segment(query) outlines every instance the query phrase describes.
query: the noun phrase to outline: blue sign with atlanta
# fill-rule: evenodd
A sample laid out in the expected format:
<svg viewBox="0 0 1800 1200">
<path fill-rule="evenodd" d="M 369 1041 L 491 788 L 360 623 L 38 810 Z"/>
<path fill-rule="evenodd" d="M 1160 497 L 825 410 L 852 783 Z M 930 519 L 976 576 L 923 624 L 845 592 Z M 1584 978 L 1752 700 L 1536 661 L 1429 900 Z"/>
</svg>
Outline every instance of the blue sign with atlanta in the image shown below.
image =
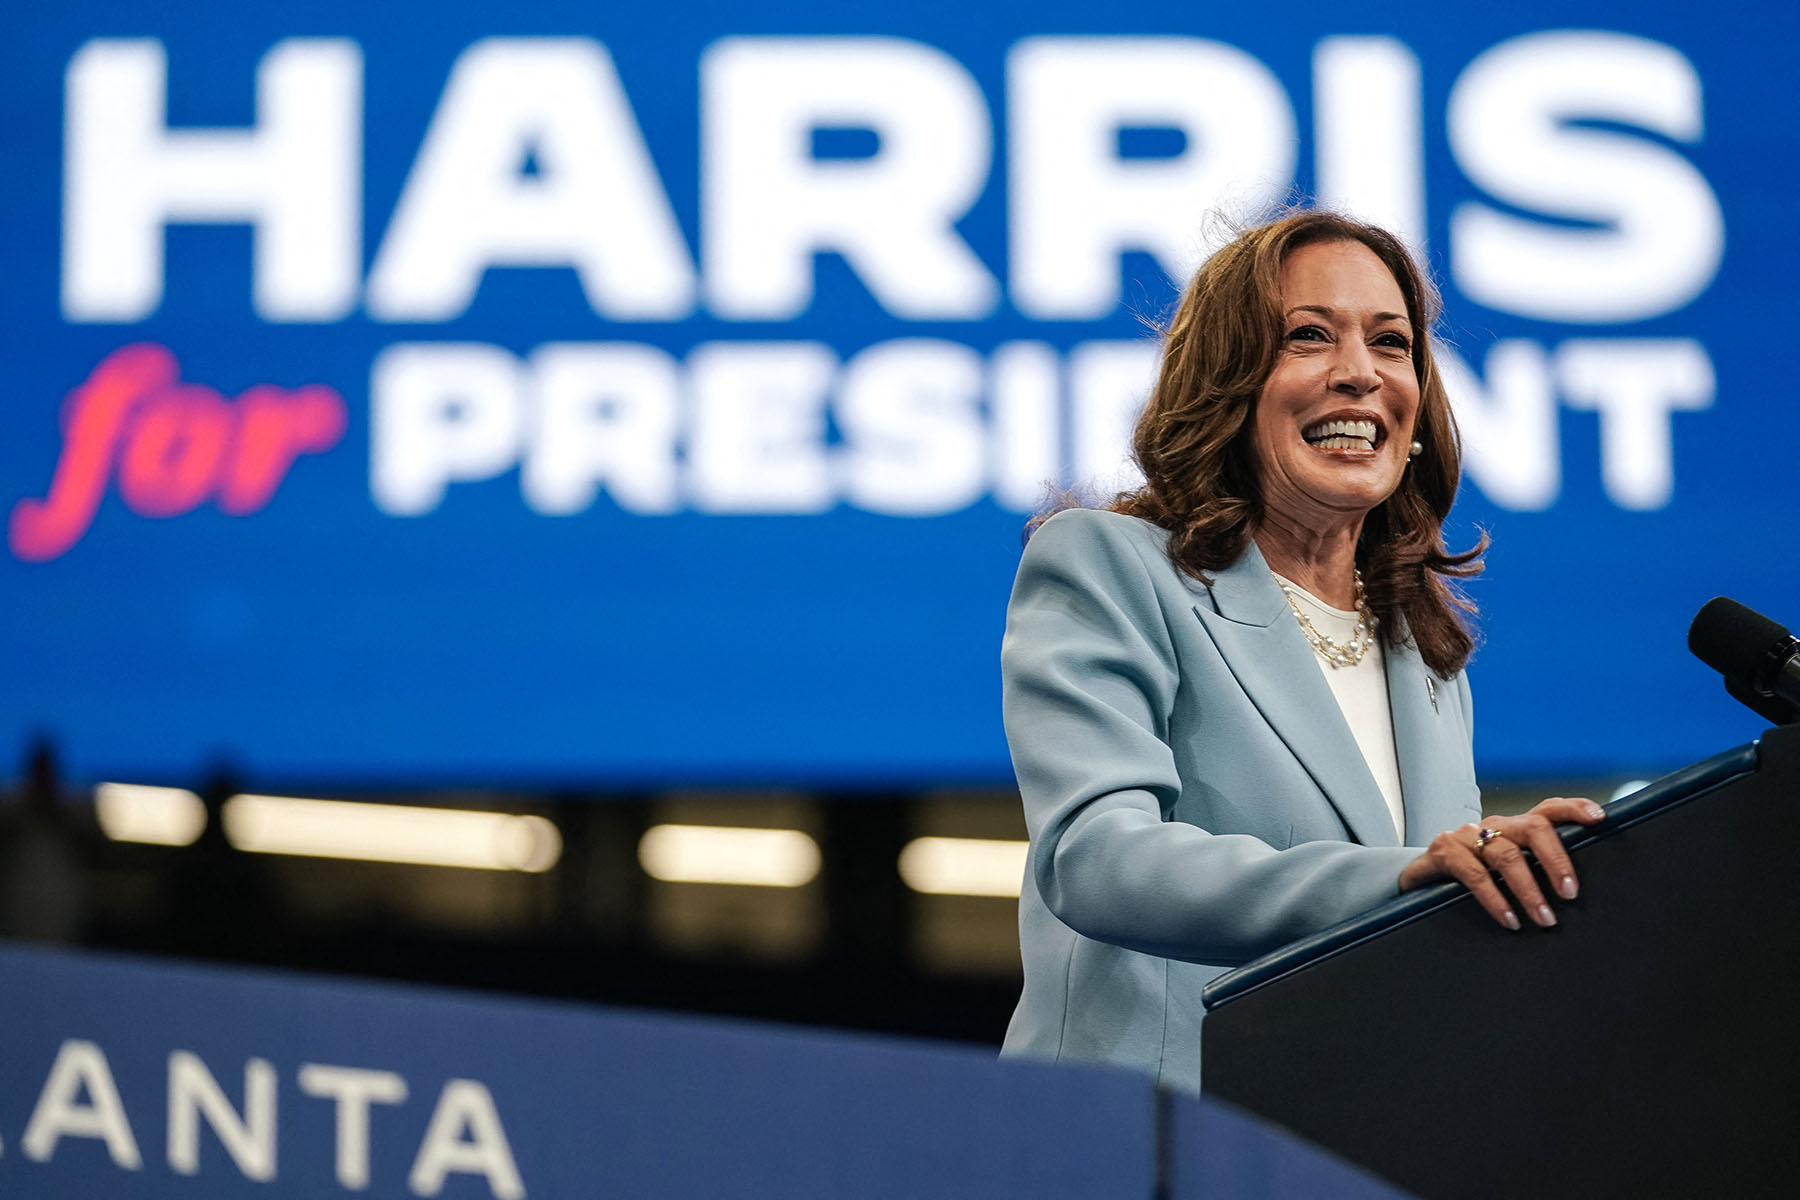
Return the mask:
<svg viewBox="0 0 1800 1200">
<path fill-rule="evenodd" d="M 124 1195 L 185 1200 L 247 1196 L 549 1200 L 560 1197 L 679 1197 L 858 1196 L 872 1199 L 1151 1196 L 1155 1161 L 1151 1080 L 1108 1069 L 995 1062 L 990 1050 L 590 1009 L 45 951 L 0 943 L 0 1195 L 65 1200 Z M 1199 1174 L 1226 1186 L 1232 1169 L 1255 1179 L 1275 1161 L 1309 1152 L 1268 1135 L 1246 1139 L 1258 1160 Z"/>
<path fill-rule="evenodd" d="M 11 22 L 1 53 L 11 138 L 3 166 L 7 397 L 0 460 L 7 659 L 29 684 L 0 697 L 0 734 L 57 736 L 79 774 L 187 778 L 217 761 L 287 783 L 999 782 L 1008 776 L 993 664 L 1022 521 L 1053 485 L 1128 485 L 1127 433 L 1155 365 L 1152 323 L 1229 222 L 1301 193 L 1395 227 L 1445 283 L 1444 358 L 1466 440 L 1466 488 L 1451 541 L 1493 532 L 1483 652 L 1473 665 L 1485 775 L 1657 770 L 1743 739 L 1755 725 L 1680 648 L 1687 617 L 1717 591 L 1781 614 L 1800 590 L 1800 558 L 1781 551 L 1794 502 L 1754 486 L 1783 476 L 1780 299 L 1797 264 L 1787 215 L 1799 157 L 1772 40 L 1727 8 L 1699 27 L 1671 5 L 1583 11 L 1540 3 L 1470 14 L 1414 3 L 1344 27 L 1152 2 L 1115 28 L 1089 6 L 1051 2 L 1024 19 L 933 2 L 870 18 L 785 0 L 750 17 L 722 6 L 596 14 L 589 6 L 535 1 L 502 20 L 478 5 L 360 7 L 327 1 L 301 9 L 160 14 L 94 1 Z"/>
</svg>

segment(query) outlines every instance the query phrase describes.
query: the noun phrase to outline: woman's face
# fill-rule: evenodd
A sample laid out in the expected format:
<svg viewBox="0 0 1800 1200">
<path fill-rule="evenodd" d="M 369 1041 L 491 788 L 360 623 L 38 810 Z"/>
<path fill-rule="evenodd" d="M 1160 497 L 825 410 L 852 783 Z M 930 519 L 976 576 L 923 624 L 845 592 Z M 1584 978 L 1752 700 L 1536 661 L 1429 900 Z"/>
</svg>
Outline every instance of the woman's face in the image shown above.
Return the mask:
<svg viewBox="0 0 1800 1200">
<path fill-rule="evenodd" d="M 1380 259 L 1359 241 L 1333 241 L 1308 244 L 1290 253 L 1281 271 L 1282 350 L 1259 395 L 1254 418 L 1253 445 L 1265 510 L 1319 530 L 1371 511 L 1397 489 L 1406 465 L 1419 403 L 1419 387 L 1412 358 L 1413 330 L 1400 286 Z"/>
</svg>

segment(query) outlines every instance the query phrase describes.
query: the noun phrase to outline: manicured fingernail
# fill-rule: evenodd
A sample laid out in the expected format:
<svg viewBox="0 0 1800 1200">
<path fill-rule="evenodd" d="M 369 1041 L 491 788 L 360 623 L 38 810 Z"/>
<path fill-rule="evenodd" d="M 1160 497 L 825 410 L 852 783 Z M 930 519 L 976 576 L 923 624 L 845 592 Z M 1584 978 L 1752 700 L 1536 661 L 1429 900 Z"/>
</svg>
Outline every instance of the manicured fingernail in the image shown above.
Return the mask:
<svg viewBox="0 0 1800 1200">
<path fill-rule="evenodd" d="M 1502 921 L 1508 928 L 1514 931 L 1519 931 L 1521 927 L 1520 923 L 1516 915 L 1510 910 L 1505 910 L 1502 915 Z"/>
<path fill-rule="evenodd" d="M 1586 806 L 1586 812 L 1589 817 L 1597 820 L 1604 818 L 1605 814 L 1604 810 L 1600 805 L 1590 802 Z"/>
<path fill-rule="evenodd" d="M 1575 899 L 1578 893 L 1578 888 L 1575 880 L 1572 876 L 1564 875 L 1557 884 L 1557 889 L 1562 898 L 1569 900 Z"/>
<path fill-rule="evenodd" d="M 1548 927 L 1557 925 L 1557 918 L 1548 905 L 1540 905 L 1537 911 L 1538 922 L 1541 926 Z"/>
</svg>

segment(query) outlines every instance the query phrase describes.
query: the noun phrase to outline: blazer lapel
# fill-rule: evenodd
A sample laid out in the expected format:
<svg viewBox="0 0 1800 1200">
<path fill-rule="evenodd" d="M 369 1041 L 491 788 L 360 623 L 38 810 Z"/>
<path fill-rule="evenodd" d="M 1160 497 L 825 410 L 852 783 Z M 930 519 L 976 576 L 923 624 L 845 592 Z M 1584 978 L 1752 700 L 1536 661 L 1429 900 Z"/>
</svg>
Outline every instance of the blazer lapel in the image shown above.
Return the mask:
<svg viewBox="0 0 1800 1200">
<path fill-rule="evenodd" d="M 1216 612 L 1198 604 L 1194 610 L 1249 699 L 1321 789 L 1358 843 L 1375 846 L 1399 845 L 1392 817 L 1341 710 L 1262 555 L 1253 541 L 1237 562 L 1214 575 L 1211 596 Z"/>
<path fill-rule="evenodd" d="M 1450 698 L 1450 685 L 1430 671 L 1409 639 L 1399 650 L 1384 645 L 1391 717 L 1404 796 L 1408 846 L 1424 846 L 1439 832 L 1465 823 L 1469 817 L 1463 804 L 1470 785 L 1460 766 L 1467 758 L 1466 747 L 1445 738 L 1462 739 L 1465 735 Z"/>
</svg>

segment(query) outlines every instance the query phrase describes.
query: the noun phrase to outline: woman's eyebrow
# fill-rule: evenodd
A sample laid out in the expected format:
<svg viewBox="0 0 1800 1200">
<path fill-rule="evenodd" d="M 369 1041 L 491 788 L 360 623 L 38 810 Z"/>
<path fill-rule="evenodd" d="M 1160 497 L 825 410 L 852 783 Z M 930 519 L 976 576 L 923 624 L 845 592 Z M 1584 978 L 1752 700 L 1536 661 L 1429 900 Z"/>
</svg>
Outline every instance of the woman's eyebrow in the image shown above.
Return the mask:
<svg viewBox="0 0 1800 1200">
<path fill-rule="evenodd" d="M 1297 305 L 1287 310 L 1287 316 L 1297 312 L 1305 312 L 1316 313 L 1330 318 L 1336 314 L 1336 310 L 1329 306 L 1317 305 Z M 1410 323 L 1407 314 L 1383 311 L 1372 314 L 1372 322 L 1400 321 Z"/>
</svg>

